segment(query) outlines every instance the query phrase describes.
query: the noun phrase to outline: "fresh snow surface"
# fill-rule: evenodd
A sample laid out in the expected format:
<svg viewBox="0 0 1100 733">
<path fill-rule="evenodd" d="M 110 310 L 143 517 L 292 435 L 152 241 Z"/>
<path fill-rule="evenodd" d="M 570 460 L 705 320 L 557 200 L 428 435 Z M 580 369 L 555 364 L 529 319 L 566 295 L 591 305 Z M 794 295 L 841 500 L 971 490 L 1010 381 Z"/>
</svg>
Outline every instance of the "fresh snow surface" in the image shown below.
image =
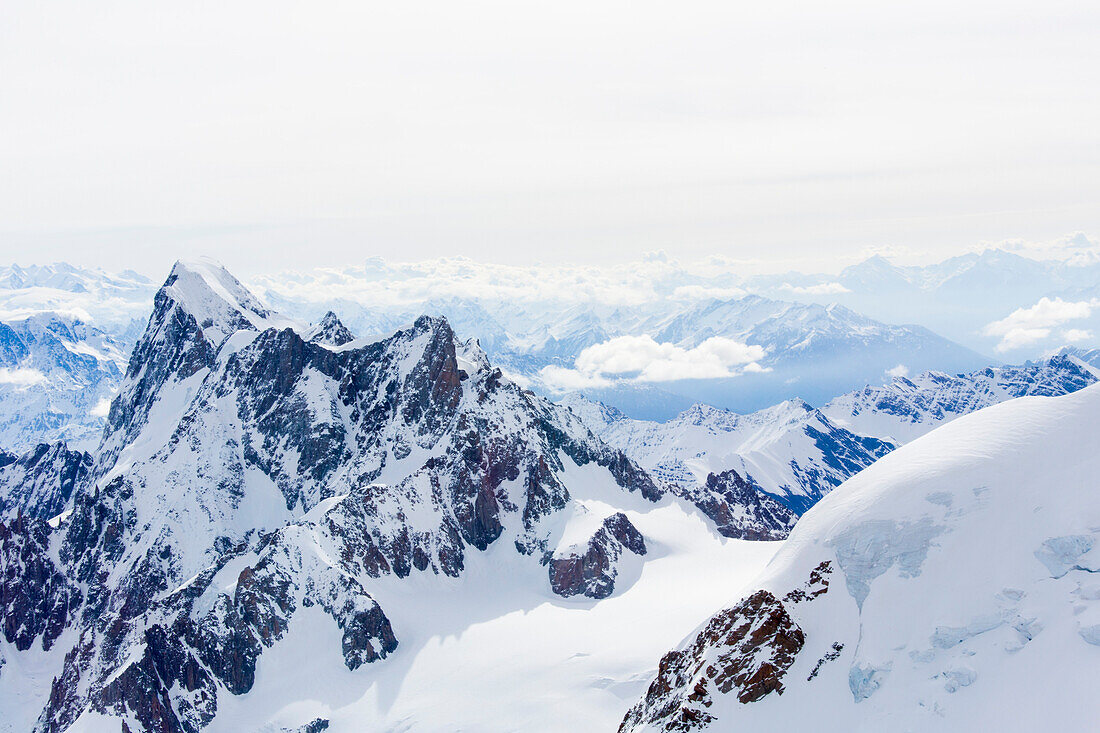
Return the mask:
<svg viewBox="0 0 1100 733">
<path fill-rule="evenodd" d="M 459 579 L 416 572 L 409 577 L 373 580 L 368 589 L 390 617 L 401 646 L 387 659 L 349 672 L 341 656 L 340 632 L 331 618 L 317 609 L 304 609 L 292 619 L 288 635 L 259 658 L 255 686 L 247 695 L 219 697 L 219 714 L 207 730 L 216 733 L 256 730 L 273 732 L 303 725 L 318 717 L 331 720 L 329 731 L 521 731 L 614 730 L 631 702 L 645 689 L 661 654 L 703 620 L 718 605 L 740 594 L 781 544 L 718 539 L 700 515 L 667 498 L 657 506 L 637 499 L 624 511 L 645 537 L 649 552 L 634 583 L 621 575 L 615 595 L 602 601 L 563 599 L 550 593 L 545 569 L 501 543 L 469 556 L 467 568 Z M 72 731 L 96 730 L 82 719 Z M 599 502 L 598 494 L 580 501 Z"/>
<path fill-rule="evenodd" d="M 787 605 L 805 634 L 806 644 L 783 679 L 786 691 L 749 704 L 716 693 L 714 729 L 757 731 L 979 731 L 1094 730 L 1100 710 L 1094 687 L 1100 668 L 1100 399 L 1100 385 L 1061 397 L 1023 397 L 960 418 L 895 451 L 836 489 L 802 518 L 755 587 L 780 595 L 805 583 L 812 568 L 827 560 L 835 567 L 829 592 L 811 602 Z M 845 645 L 838 659 L 824 664 L 815 680 L 806 679 L 834 642 Z"/>
</svg>

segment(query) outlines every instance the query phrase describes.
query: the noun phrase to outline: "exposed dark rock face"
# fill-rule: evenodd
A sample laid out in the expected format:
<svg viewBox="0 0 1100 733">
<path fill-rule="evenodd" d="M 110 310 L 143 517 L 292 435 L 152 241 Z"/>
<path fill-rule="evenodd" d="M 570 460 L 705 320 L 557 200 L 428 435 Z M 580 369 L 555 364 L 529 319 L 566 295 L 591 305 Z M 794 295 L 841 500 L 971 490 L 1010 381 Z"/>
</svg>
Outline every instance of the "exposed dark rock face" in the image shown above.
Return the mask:
<svg viewBox="0 0 1100 733">
<path fill-rule="evenodd" d="M 614 592 L 614 584 L 618 574 L 618 563 L 626 551 L 642 556 L 647 554 L 644 538 L 623 513 L 616 513 L 606 518 L 600 527 L 582 546 L 572 548 L 561 556 L 555 555 L 549 562 L 549 574 L 552 588 L 555 593 L 564 597 L 582 595 L 596 599 L 606 598 Z"/>
<path fill-rule="evenodd" d="M 661 661 L 656 678 L 641 701 L 629 710 L 619 729 L 621 733 L 645 727 L 663 731 L 689 731 L 715 723 L 716 717 L 710 712 L 716 695 L 734 694 L 740 703 L 756 702 L 772 693 L 783 694 L 783 679 L 805 644 L 805 634 L 790 613 L 791 606 L 811 601 L 827 591 L 831 565 L 825 561 L 815 569 L 805 585 L 788 593 L 781 600 L 769 591 L 759 590 L 732 607 L 713 616 L 703 629 L 682 649 L 668 653 Z"/>
<path fill-rule="evenodd" d="M 808 581 L 802 586 L 791 590 L 783 597 L 784 602 L 791 603 L 801 603 L 810 601 L 827 592 L 830 584 L 829 578 L 832 572 L 832 566 L 830 562 L 826 561 L 821 563 L 810 573 Z"/>
<path fill-rule="evenodd" d="M 704 486 L 677 487 L 676 492 L 693 503 L 716 524 L 719 533 L 726 537 L 749 540 L 776 540 L 785 539 L 797 520 L 797 515 L 783 504 L 746 480 L 733 469 L 717 474 L 709 474 Z"/>
<path fill-rule="evenodd" d="M 816 678 L 822 668 L 826 663 L 834 661 L 839 658 L 844 648 L 844 644 L 838 642 L 834 642 L 829 651 L 824 654 L 817 662 L 811 672 L 807 677 L 807 681 L 811 681 Z"/>
<path fill-rule="evenodd" d="M 212 720 L 217 710 L 216 686 L 210 676 L 183 642 L 184 624 L 178 623 L 169 628 L 159 625 L 152 626 L 143 633 L 143 653 L 139 660 L 124 662 L 118 673 L 92 692 L 92 707 L 98 710 L 135 718 L 145 731 L 180 731 L 194 733 Z M 54 695 L 59 694 L 58 685 L 55 680 Z"/>
<path fill-rule="evenodd" d="M 112 403 L 104 436 L 104 455 L 100 456 L 100 464 L 104 469 L 112 463 L 119 450 L 138 436 L 163 385 L 171 380 L 185 379 L 213 365 L 217 345 L 211 343 L 204 335 L 194 316 L 181 308 L 163 288 L 154 299 L 154 310 L 146 331 L 133 350 L 125 379 L 128 387 Z"/>
<path fill-rule="evenodd" d="M 656 680 L 651 684 L 643 701 L 630 710 L 620 727 L 621 732 L 645 725 L 667 731 L 686 731 L 706 726 L 716 719 L 705 710 L 713 705 L 713 694 L 734 692 L 742 703 L 755 702 L 771 692 L 783 692 L 782 678 L 805 642 L 803 631 L 794 623 L 780 600 L 767 591 L 758 591 L 735 606 L 714 616 L 686 649 L 670 652 L 661 660 Z M 712 664 L 707 660 L 715 650 L 718 654 Z"/>
<path fill-rule="evenodd" d="M 21 651 L 28 650 L 39 638 L 41 647 L 47 651 L 71 622 L 82 600 L 80 591 L 69 581 L 51 559 L 48 548 L 49 540 L 49 527 L 41 520 L 27 516 L 20 516 L 6 522 L 0 520 L 0 619 L 5 640 Z"/>
<path fill-rule="evenodd" d="M 844 481 L 870 465 L 896 448 L 894 444 L 877 438 L 860 436 L 845 430 L 838 429 L 824 421 L 830 430 L 820 430 L 811 425 L 806 426 L 804 433 L 814 442 L 824 467 L 813 464 L 801 465 L 794 461 L 790 462 L 792 471 L 801 486 L 814 487 L 805 498 L 790 496 L 785 503 L 800 516 L 827 493 Z"/>
<path fill-rule="evenodd" d="M 336 347 L 342 346 L 354 340 L 354 336 L 332 311 L 328 311 L 321 320 L 311 330 L 308 336 L 309 342 Z"/>
<path fill-rule="evenodd" d="M 85 452 L 69 450 L 64 442 L 49 444 L 40 444 L 26 453 L 0 466 L 0 517 L 11 517 L 20 514 L 46 520 L 57 516 L 68 508 L 75 489 L 85 483 L 90 477 L 93 465 L 93 457 Z"/>
<path fill-rule="evenodd" d="M 365 526 L 346 536 L 341 530 L 355 513 L 345 511 L 344 503 L 358 503 L 349 497 L 329 511 L 321 521 L 289 525 L 267 538 L 258 552 L 248 551 L 227 557 L 217 570 L 209 570 L 180 592 L 180 601 L 169 605 L 188 608 L 189 617 L 187 638 L 201 660 L 233 694 L 243 694 L 252 688 L 257 657 L 285 634 L 298 607 L 318 606 L 330 616 L 342 631 L 342 653 L 349 670 L 384 658 L 399 646 L 388 619 L 357 578 L 376 577 L 380 573 L 370 559 L 370 537 Z M 231 592 L 223 592 L 210 583 L 228 571 L 236 576 Z M 337 569 L 321 562 L 322 548 L 339 548 Z M 259 559 L 241 567 L 239 562 L 257 553 Z M 194 606 L 188 599 L 198 599 Z"/>
</svg>

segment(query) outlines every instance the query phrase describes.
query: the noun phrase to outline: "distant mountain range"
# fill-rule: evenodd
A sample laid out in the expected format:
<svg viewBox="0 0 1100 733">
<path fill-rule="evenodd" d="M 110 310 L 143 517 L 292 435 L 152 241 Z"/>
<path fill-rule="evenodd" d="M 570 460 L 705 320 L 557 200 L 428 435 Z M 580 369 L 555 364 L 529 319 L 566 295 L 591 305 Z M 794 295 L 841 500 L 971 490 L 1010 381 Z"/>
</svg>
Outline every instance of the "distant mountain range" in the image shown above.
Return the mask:
<svg viewBox="0 0 1100 733">
<path fill-rule="evenodd" d="M 97 445 L 101 437 L 111 399 L 116 394 L 129 353 L 129 346 L 110 335 L 75 318 L 54 313 L 41 314 L 0 324 L 0 444 L 7 450 L 23 451 L 40 442 L 67 441 L 75 448 L 90 449 Z"/>
<path fill-rule="evenodd" d="M 876 255 L 833 276 L 792 274 L 751 278 L 742 286 L 768 294 L 795 296 L 805 301 L 841 303 L 876 319 L 892 323 L 917 323 L 981 353 L 992 353 L 1000 338 L 985 332 L 985 327 L 1018 309 L 1032 307 L 1043 298 L 1057 298 L 1069 302 L 1090 302 L 1100 296 L 1100 259 L 1093 249 L 1082 248 L 1080 255 L 1067 260 L 1041 261 L 998 249 L 966 254 L 927 266 L 900 266 Z M 1065 330 L 1053 329 L 1050 334 L 1008 352 L 1011 358 L 1027 357 L 1065 345 Z M 1100 347 L 1100 309 L 1097 314 L 1074 321 L 1066 327 L 1089 333 L 1081 336 L 1081 346 Z"/>
<path fill-rule="evenodd" d="M 818 410 L 801 401 L 788 401 L 744 416 L 698 403 L 668 422 L 633 420 L 618 410 L 575 393 L 561 401 L 608 444 L 618 448 L 664 481 L 691 485 L 704 481 L 709 473 L 735 470 L 760 490 L 776 498 L 797 513 L 804 512 L 828 492 L 897 447 L 963 415 L 1022 396 L 1064 396 L 1100 381 L 1100 351 L 1065 350 L 1051 358 L 1014 367 L 992 367 L 965 374 L 925 373 L 912 377 L 897 377 L 885 386 L 867 387 L 836 397 Z"/>
<path fill-rule="evenodd" d="M 586 391 L 636 417 L 665 419 L 698 401 L 745 412 L 796 396 L 818 404 L 839 393 L 880 380 L 893 369 L 963 371 L 987 364 L 991 360 L 917 326 L 890 326 L 864 317 L 842 306 L 792 303 L 750 295 L 728 300 L 711 297 L 653 301 L 615 308 L 593 302 L 551 300 L 520 302 L 473 298 L 430 299 L 422 303 L 369 307 L 338 297 L 306 301 L 287 298 L 266 278 L 266 299 L 297 322 L 321 321 L 324 313 L 339 311 L 352 332 L 363 338 L 381 338 L 426 313 L 444 317 L 464 338 L 476 337 L 485 353 L 514 379 L 550 396 L 573 389 L 578 380 L 592 386 Z M 0 313 L 33 310 L 87 323 L 109 335 L 124 352 L 137 337 L 135 313 L 149 307 L 152 286 L 132 273 L 117 276 L 60 265 L 35 268 L 6 268 L 0 279 Z M 649 338 L 656 364 L 642 362 L 621 372 L 586 372 L 577 365 L 588 349 L 620 349 L 622 338 Z M 700 349 L 714 362 L 705 372 L 692 368 Z"/>
<path fill-rule="evenodd" d="M 513 300 L 500 297 L 506 276 L 495 273 L 479 296 L 455 286 L 480 276 L 475 262 L 433 269 L 427 263 L 411 270 L 376 261 L 364 268 L 259 277 L 265 301 L 300 323 L 321 322 L 325 313 L 339 312 L 349 334 L 380 339 L 427 313 L 444 317 L 463 338 L 476 337 L 489 358 L 517 381 L 552 397 L 576 389 L 637 419 L 668 420 L 699 402 L 744 414 L 795 398 L 819 407 L 840 394 L 889 381 L 890 376 L 926 372 L 967 373 L 998 362 L 919 326 L 891 326 L 859 314 L 860 309 L 891 322 L 918 321 L 990 353 L 998 340 L 974 330 L 1050 294 L 1087 299 L 1100 293 L 1100 266 L 1093 261 L 1043 262 L 1000 251 L 960 256 L 927 267 L 901 267 L 875 256 L 832 277 L 800 274 L 734 279 L 693 274 L 663 262 L 648 263 L 651 272 L 630 288 L 611 288 L 603 295 L 577 273 L 586 290 L 579 294 L 542 287 L 520 296 L 525 281 L 515 283 Z M 0 410 L 0 446 L 19 451 L 39 441 L 67 439 L 77 448 L 91 448 L 103 423 L 102 406 L 116 388 L 121 367 L 141 329 L 156 286 L 133 271 L 116 274 L 62 264 L 0 268 L 0 321 L 9 333 L 25 329 L 30 316 L 70 325 L 58 337 L 96 362 L 63 365 L 56 369 L 22 365 L 31 356 L 27 348 L 5 352 L 0 381 L 9 417 Z M 655 349 L 672 350 L 681 361 L 658 364 L 665 367 L 656 378 L 639 370 L 611 373 L 585 371 L 576 364 L 587 348 L 606 348 L 625 338 L 651 338 Z M 699 378 L 689 366 L 708 339 L 759 350 Z M 1071 335 L 1087 339 L 1091 321 L 1084 319 Z M 745 293 L 746 289 L 802 301 L 794 302 Z M 431 295 L 436 280 L 447 286 Z M 1064 331 L 1052 327 L 1048 341 Z M 621 302 L 635 292 L 638 302 Z M 110 345 L 103 352 L 91 342 Z M 34 358 L 48 364 L 48 354 Z"/>
</svg>

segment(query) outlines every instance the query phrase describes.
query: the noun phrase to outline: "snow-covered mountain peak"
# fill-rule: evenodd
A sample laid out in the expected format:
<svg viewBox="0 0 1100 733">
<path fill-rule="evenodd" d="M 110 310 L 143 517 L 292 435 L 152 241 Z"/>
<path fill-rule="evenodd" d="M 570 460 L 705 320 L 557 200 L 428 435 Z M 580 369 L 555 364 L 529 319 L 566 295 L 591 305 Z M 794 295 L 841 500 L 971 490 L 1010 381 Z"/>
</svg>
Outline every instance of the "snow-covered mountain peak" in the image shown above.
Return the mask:
<svg viewBox="0 0 1100 733">
<path fill-rule="evenodd" d="M 798 515 L 844 480 L 893 448 L 889 443 L 840 428 L 806 402 L 795 398 L 746 415 L 698 403 L 666 423 L 630 419 L 603 405 L 572 395 L 564 403 L 597 435 L 670 484 L 686 488 L 704 485 L 710 476 L 734 469 L 749 486 L 772 496 Z"/>
<path fill-rule="evenodd" d="M 687 409 L 680 413 L 674 420 L 698 425 L 707 423 L 713 420 L 717 417 L 727 417 L 734 414 L 729 411 L 718 408 L 702 403 L 697 402 L 693 404 Z"/>
<path fill-rule="evenodd" d="M 260 330 L 278 325 L 290 325 L 279 318 L 221 265 L 211 260 L 177 261 L 156 297 L 170 300 L 193 317 L 208 339 L 219 345 L 232 333 L 244 329 Z"/>
<path fill-rule="evenodd" d="M 303 336 L 307 341 L 329 345 L 335 347 L 340 347 L 355 340 L 354 336 L 340 320 L 334 312 L 329 310 L 319 322 L 309 327 Z"/>
</svg>

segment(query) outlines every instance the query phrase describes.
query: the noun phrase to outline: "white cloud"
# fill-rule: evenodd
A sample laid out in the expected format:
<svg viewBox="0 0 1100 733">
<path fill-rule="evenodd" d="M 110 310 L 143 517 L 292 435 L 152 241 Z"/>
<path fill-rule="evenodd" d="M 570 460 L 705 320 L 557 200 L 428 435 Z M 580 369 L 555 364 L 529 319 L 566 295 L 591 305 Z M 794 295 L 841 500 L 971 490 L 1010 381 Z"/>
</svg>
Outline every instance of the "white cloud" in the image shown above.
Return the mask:
<svg viewBox="0 0 1100 733">
<path fill-rule="evenodd" d="M 326 303 L 349 301 L 368 308 L 416 307 L 428 301 L 475 300 L 480 302 L 590 304 L 628 307 L 671 300 L 683 301 L 742 298 L 747 292 L 737 285 L 737 275 L 717 272 L 693 263 L 684 264 L 652 252 L 641 259 L 608 265 L 548 264 L 518 265 L 476 261 L 462 256 L 416 261 L 391 261 L 375 257 L 362 266 L 328 267 L 253 276 L 246 284 L 269 302 Z"/>
<path fill-rule="evenodd" d="M 606 387 L 611 386 L 613 381 L 598 374 L 582 372 L 574 369 L 551 365 L 543 368 L 539 374 L 543 381 L 552 389 L 558 391 L 573 391 Z"/>
<path fill-rule="evenodd" d="M 997 352 L 1005 352 L 1041 341 L 1049 336 L 1053 328 L 1069 321 L 1087 318 L 1091 315 L 1093 309 L 1100 306 L 1100 298 L 1089 301 L 1070 302 L 1061 299 L 1043 297 L 1034 305 L 1028 308 L 1019 308 L 1004 319 L 988 324 L 983 330 L 983 334 L 1002 338 L 996 347 Z"/>
<path fill-rule="evenodd" d="M 1002 339 L 995 348 L 997 352 L 1005 352 L 1024 347 L 1041 341 L 1050 335 L 1050 329 L 1042 328 L 1012 328 L 1003 335 Z"/>
<path fill-rule="evenodd" d="M 909 372 L 908 367 L 903 364 L 899 364 L 894 367 L 886 370 L 886 375 L 895 378 L 908 376 Z"/>
<path fill-rule="evenodd" d="M 766 353 L 762 346 L 745 344 L 726 337 L 711 337 L 694 348 L 685 348 L 669 343 L 659 343 L 649 335 L 617 337 L 586 348 L 576 357 L 574 370 L 552 365 L 543 369 L 539 374 L 547 384 L 559 390 L 581 389 L 608 386 L 616 379 L 643 382 L 660 382 L 690 379 L 708 379 L 732 377 L 743 372 L 758 372 L 767 371 L 758 362 Z"/>
<path fill-rule="evenodd" d="M 39 370 L 28 368 L 0 368 L 0 384 L 6 384 L 18 387 L 27 387 L 42 383 L 46 381 L 46 376 Z"/>
<path fill-rule="evenodd" d="M 779 289 L 800 295 L 831 295 L 847 293 L 851 291 L 840 283 L 836 282 L 829 282 L 808 286 L 795 286 L 788 283 L 781 285 Z"/>
<path fill-rule="evenodd" d="M 1063 337 L 1066 342 L 1073 343 L 1090 340 L 1094 338 L 1093 334 L 1089 331 L 1081 329 L 1068 329 L 1063 332 Z"/>
</svg>

